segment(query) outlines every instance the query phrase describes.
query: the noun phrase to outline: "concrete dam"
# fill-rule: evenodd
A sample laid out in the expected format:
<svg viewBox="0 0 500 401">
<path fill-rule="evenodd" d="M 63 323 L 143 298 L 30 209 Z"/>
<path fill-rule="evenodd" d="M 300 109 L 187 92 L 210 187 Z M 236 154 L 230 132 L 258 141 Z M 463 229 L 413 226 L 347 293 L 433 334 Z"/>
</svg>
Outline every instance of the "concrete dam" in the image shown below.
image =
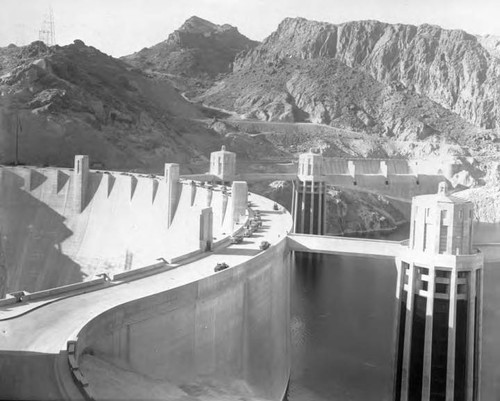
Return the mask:
<svg viewBox="0 0 500 401">
<path fill-rule="evenodd" d="M 98 399 L 131 397 L 130 393 L 120 395 L 119 386 L 99 385 L 100 376 L 93 375 L 95 363 L 106 363 L 151 381 L 163 381 L 162 398 L 204 399 L 198 394 L 201 387 L 221 398 L 241 396 L 256 399 L 282 399 L 289 378 L 289 259 L 285 238 L 292 225 L 291 217 L 285 210 L 275 211 L 271 200 L 248 194 L 246 183 L 234 182 L 230 188 L 220 185 L 206 185 L 180 179 L 178 165 L 166 165 L 164 177 L 89 171 L 86 157 L 76 157 L 74 169 L 40 169 L 24 167 L 5 167 L 1 169 L 1 218 L 3 250 L 2 292 L 7 295 L 0 303 L 0 399 Z M 259 235 L 229 247 L 229 235 L 243 231 L 244 222 L 258 209 L 263 223 Z M 231 267 L 215 274 L 214 267 L 221 261 Z M 262 239 L 272 244 L 265 252 L 258 249 Z"/>
<path fill-rule="evenodd" d="M 88 157 L 76 156 L 74 169 L 19 167 L 0 167 L 1 292 L 4 298 L 0 300 L 0 399 L 142 399 L 146 390 L 149 398 L 176 400 L 228 400 L 244 398 L 251 400 L 283 400 L 290 373 L 290 264 L 292 251 L 361 254 L 408 261 L 408 243 L 376 241 L 319 236 L 322 223 L 297 226 L 304 212 L 315 222 L 323 200 L 324 182 L 335 182 L 334 177 L 318 170 L 316 156 L 310 153 L 301 158 L 298 175 L 287 177 L 295 182 L 293 216 L 269 199 L 249 193 L 243 176 L 235 175 L 235 154 L 224 150 L 212 153 L 209 174 L 180 177 L 178 164 L 165 164 L 165 176 L 90 171 Z M 398 198 L 435 191 L 435 183 L 443 178 L 441 174 L 420 175 L 414 171 L 387 168 L 387 163 L 369 161 L 371 168 L 364 172 L 353 163 L 342 164 L 342 184 L 374 190 L 380 184 Z M 229 237 L 242 235 L 252 222 L 261 221 L 258 231 L 237 244 Z M 213 271 L 218 263 L 227 263 L 228 269 Z M 399 180 L 405 183 L 407 192 L 393 184 Z M 476 368 L 469 377 L 479 376 Z M 412 350 L 405 341 L 406 354 Z"/>
</svg>

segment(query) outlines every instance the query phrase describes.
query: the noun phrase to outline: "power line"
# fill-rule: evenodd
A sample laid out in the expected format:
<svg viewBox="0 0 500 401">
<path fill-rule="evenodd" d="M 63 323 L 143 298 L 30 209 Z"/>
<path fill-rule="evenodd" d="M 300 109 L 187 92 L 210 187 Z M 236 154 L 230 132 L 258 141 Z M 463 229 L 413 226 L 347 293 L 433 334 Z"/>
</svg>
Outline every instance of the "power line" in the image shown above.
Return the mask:
<svg viewBox="0 0 500 401">
<path fill-rule="evenodd" d="M 43 20 L 41 29 L 39 31 L 39 40 L 44 42 L 48 46 L 52 46 L 56 44 L 55 33 L 55 25 L 52 7 L 50 7 L 48 14 L 45 15 Z"/>
</svg>

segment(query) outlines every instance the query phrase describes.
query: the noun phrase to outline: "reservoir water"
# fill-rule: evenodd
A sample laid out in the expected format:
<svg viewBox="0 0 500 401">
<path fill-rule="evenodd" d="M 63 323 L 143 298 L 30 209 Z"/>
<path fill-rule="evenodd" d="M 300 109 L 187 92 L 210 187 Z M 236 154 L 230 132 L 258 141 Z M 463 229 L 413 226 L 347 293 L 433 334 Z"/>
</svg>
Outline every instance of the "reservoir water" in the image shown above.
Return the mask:
<svg viewBox="0 0 500 401">
<path fill-rule="evenodd" d="M 328 255 L 311 255 L 296 252 L 292 275 L 292 315 L 291 320 L 292 342 L 292 369 L 287 401 L 392 401 L 392 381 L 393 335 L 396 270 L 394 260 L 363 257 Z M 483 328 L 482 401 L 500 400 L 500 327 L 500 264 L 485 265 Z M 475 242 L 500 242 L 500 224 L 482 224 L 475 227 Z M 392 240 L 408 239 L 409 226 L 405 225 L 392 234 L 376 236 Z"/>
</svg>

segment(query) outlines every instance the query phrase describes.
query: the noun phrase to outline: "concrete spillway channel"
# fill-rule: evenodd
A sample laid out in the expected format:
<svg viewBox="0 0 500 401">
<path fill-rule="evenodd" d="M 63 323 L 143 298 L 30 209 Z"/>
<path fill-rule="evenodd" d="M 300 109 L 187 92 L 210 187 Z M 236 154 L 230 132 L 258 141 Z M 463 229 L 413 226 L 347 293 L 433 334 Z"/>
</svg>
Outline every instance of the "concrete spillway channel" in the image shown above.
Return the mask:
<svg viewBox="0 0 500 401">
<path fill-rule="evenodd" d="M 242 396 L 257 399 L 281 400 L 286 388 L 290 370 L 289 349 L 290 256 L 285 238 L 292 225 L 291 217 L 286 211 L 273 211 L 273 201 L 251 194 L 252 207 L 261 211 L 263 228 L 240 244 L 230 245 L 226 239 L 231 232 L 219 232 L 219 243 L 212 252 L 194 253 L 184 261 L 181 256 L 183 236 L 172 232 L 167 235 L 171 245 L 177 237 L 176 263 L 167 266 L 155 260 L 142 274 L 120 275 L 98 278 L 95 286 L 86 289 L 77 285 L 65 292 L 48 291 L 42 296 L 18 303 L 4 303 L 0 308 L 0 399 L 64 399 L 149 398 L 202 400 L 205 393 L 220 399 Z M 220 262 L 228 263 L 229 269 L 214 273 L 214 266 Z M 263 252 L 258 246 L 264 239 L 272 245 Z M 172 224 L 172 230 L 182 230 L 183 224 Z M 97 223 L 88 216 L 86 226 Z M 83 238 L 81 243 L 94 244 L 89 238 Z M 91 204 L 94 211 L 100 206 Z M 143 202 L 150 202 L 147 195 Z"/>
</svg>

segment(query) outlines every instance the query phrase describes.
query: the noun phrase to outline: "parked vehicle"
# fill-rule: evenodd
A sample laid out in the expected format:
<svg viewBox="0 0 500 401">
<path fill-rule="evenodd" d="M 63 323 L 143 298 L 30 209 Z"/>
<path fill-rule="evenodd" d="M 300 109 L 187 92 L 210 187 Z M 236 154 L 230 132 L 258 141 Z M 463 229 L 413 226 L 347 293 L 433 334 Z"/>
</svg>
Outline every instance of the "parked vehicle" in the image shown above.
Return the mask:
<svg viewBox="0 0 500 401">
<path fill-rule="evenodd" d="M 251 224 L 251 228 L 253 228 L 255 230 L 259 228 L 260 227 L 262 227 L 262 221 L 252 221 Z"/>
<path fill-rule="evenodd" d="M 230 239 L 230 243 L 233 244 L 240 244 L 243 240 L 243 236 L 239 235 L 235 236 L 231 236 Z"/>
<path fill-rule="evenodd" d="M 217 263 L 217 264 L 214 269 L 214 272 L 218 272 L 226 269 L 230 266 L 225 263 L 226 262 L 221 262 L 223 263 Z"/>
<path fill-rule="evenodd" d="M 243 236 L 246 237 L 251 237 L 253 232 L 250 228 L 246 228 L 244 231 L 244 232 Z"/>
<path fill-rule="evenodd" d="M 273 208 L 273 210 L 277 211 L 278 210 L 279 210 L 278 204 L 276 203 L 274 203 Z"/>
<path fill-rule="evenodd" d="M 259 246 L 259 247 L 261 250 L 265 250 L 269 248 L 270 247 L 270 243 L 267 241 L 262 241 Z"/>
</svg>

